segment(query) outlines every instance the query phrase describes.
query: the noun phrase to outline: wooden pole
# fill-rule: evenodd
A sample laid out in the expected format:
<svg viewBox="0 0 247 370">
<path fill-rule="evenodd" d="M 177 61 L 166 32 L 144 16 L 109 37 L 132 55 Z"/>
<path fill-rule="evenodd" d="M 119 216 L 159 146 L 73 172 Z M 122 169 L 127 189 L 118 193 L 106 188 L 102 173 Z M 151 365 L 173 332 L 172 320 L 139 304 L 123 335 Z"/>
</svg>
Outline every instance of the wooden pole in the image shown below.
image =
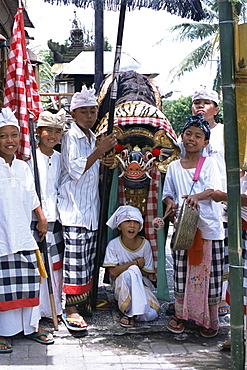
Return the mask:
<svg viewBox="0 0 247 370">
<path fill-rule="evenodd" d="M 50 265 L 49 263 L 47 247 L 46 238 L 44 238 L 44 240 L 40 243 L 42 248 L 42 252 L 44 257 L 44 262 L 47 274 L 48 275 L 47 280 L 48 291 L 49 295 L 52 314 L 54 326 L 54 330 L 58 330 L 58 323 L 56 311 L 52 284 L 51 280 Z M 41 204 L 41 190 L 40 185 L 39 174 L 38 170 L 35 143 L 34 133 L 33 122 L 32 118 L 29 118 L 29 132 L 31 141 L 31 145 L 33 162 L 34 171 L 35 185 L 36 191 Z"/>
<path fill-rule="evenodd" d="M 97 241 L 97 245 L 94 269 L 94 274 L 92 294 L 92 308 L 95 309 L 96 308 L 98 285 L 100 264 L 105 250 L 106 244 L 106 240 L 104 237 L 104 232 L 106 221 L 106 214 L 107 210 L 106 197 L 107 182 L 108 174 L 109 170 L 107 166 L 104 166 L 103 178 L 101 188 L 101 204 L 99 220 L 98 232 Z M 121 53 L 123 33 L 126 8 L 126 6 L 121 4 L 119 19 L 118 31 L 116 47 L 114 64 L 113 71 L 113 76 L 110 95 L 109 117 L 107 134 L 109 135 L 113 129 L 115 106 L 117 95 L 119 73 Z"/>
</svg>

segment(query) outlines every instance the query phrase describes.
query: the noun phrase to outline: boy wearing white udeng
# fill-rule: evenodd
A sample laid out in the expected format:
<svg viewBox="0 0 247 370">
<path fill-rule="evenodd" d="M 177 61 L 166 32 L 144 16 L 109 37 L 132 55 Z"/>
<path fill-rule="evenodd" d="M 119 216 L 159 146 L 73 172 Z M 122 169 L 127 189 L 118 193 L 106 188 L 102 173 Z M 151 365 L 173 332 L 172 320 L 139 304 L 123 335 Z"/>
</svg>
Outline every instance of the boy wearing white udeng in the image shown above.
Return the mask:
<svg viewBox="0 0 247 370">
<path fill-rule="evenodd" d="M 150 244 L 145 238 L 138 235 L 139 231 L 143 228 L 143 219 L 139 209 L 131 206 L 120 206 L 107 222 L 108 226 L 113 229 L 118 228 L 121 233 L 120 236 L 110 241 L 107 247 L 103 266 L 108 268 L 115 293 L 115 297 L 118 301 L 118 305 L 124 316 L 120 319 L 120 325 L 124 327 L 130 327 L 134 326 L 135 320 L 144 321 L 149 321 L 153 320 L 158 316 L 158 312 L 160 307 L 156 297 L 152 291 L 152 285 L 147 275 L 154 272 L 152 252 Z"/>
</svg>

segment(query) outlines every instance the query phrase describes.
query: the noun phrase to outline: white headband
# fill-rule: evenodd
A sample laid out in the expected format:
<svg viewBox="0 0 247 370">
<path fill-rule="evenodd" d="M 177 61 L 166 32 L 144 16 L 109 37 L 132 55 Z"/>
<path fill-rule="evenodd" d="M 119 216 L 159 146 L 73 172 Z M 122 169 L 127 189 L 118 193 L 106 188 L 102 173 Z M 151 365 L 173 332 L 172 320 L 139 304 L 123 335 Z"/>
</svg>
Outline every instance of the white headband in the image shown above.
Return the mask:
<svg viewBox="0 0 247 370">
<path fill-rule="evenodd" d="M 49 127 L 62 128 L 60 129 L 64 130 L 64 125 L 66 121 L 66 113 L 64 109 L 62 107 L 56 114 L 52 114 L 52 113 L 48 111 L 44 111 L 40 113 L 37 124 L 37 127 Z"/>
<path fill-rule="evenodd" d="M 14 126 L 18 128 L 19 131 L 20 129 L 20 125 L 19 127 L 18 121 L 11 109 L 8 107 L 4 108 L 3 107 L 0 113 L 0 128 L 8 125 L 9 126 Z"/>
<path fill-rule="evenodd" d="M 218 105 L 219 101 L 219 97 L 217 92 L 213 90 L 207 90 L 207 87 L 201 85 L 194 93 L 193 97 L 192 98 L 192 103 L 194 100 L 201 99 L 208 99 L 214 102 Z"/>
<path fill-rule="evenodd" d="M 74 94 L 71 100 L 70 110 L 73 111 L 77 108 L 81 107 L 90 106 L 98 106 L 97 99 L 95 95 L 95 90 L 93 89 L 89 89 L 89 91 L 85 85 L 83 85 L 80 93 L 78 92 Z"/>
<path fill-rule="evenodd" d="M 142 230 L 143 226 L 143 218 L 141 213 L 139 209 L 135 207 L 126 205 L 128 206 L 120 206 L 109 219 L 106 224 L 112 229 L 116 229 L 121 223 L 125 221 L 130 220 L 138 221 L 140 224 L 140 230 L 138 231 Z"/>
</svg>

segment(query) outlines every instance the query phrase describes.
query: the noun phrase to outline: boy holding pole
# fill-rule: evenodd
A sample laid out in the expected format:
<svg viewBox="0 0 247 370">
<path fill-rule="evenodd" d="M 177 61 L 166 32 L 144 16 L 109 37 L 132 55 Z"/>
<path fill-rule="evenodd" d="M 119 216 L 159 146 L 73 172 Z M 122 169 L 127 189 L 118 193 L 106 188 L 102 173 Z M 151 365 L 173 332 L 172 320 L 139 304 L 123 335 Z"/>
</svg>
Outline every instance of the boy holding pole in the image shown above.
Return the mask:
<svg viewBox="0 0 247 370">
<path fill-rule="evenodd" d="M 42 329 L 39 325 L 40 316 L 39 303 L 40 276 L 38 262 L 42 263 L 38 247 L 32 235 L 30 227 L 32 210 L 34 210 L 38 220 L 37 227 L 41 241 L 45 237 L 47 230 L 47 222 L 42 211 L 36 192 L 32 172 L 24 161 L 16 159 L 14 154 L 19 146 L 20 137 L 18 122 L 10 108 L 2 108 L 0 115 L 0 222 L 0 343 L 0 353 L 12 353 L 12 346 L 6 338 L 23 331 L 27 337 L 42 344 L 50 344 L 54 343 L 52 335 Z"/>
<path fill-rule="evenodd" d="M 99 209 L 99 171 L 100 165 L 99 158 L 112 149 L 118 143 L 113 133 L 102 139 L 96 149 L 96 138 L 91 129 L 97 119 L 98 107 L 94 89 L 88 89 L 84 85 L 81 91 L 74 94 L 71 101 L 71 114 L 75 122 L 72 122 L 71 129 L 63 136 L 61 149 L 62 169 L 61 184 L 59 188 L 58 203 L 58 207 L 60 218 L 63 228 L 63 233 L 65 245 L 64 264 L 64 285 L 63 290 L 66 294 L 66 311 L 62 317 L 64 322 L 68 329 L 81 331 L 87 329 L 87 324 L 82 316 L 79 314 L 78 309 L 82 308 L 90 314 L 91 312 L 91 292 L 93 280 L 94 260 L 96 253 L 96 242 L 98 225 Z M 104 165 L 112 165 L 112 158 L 110 155 L 104 159 Z"/>
</svg>

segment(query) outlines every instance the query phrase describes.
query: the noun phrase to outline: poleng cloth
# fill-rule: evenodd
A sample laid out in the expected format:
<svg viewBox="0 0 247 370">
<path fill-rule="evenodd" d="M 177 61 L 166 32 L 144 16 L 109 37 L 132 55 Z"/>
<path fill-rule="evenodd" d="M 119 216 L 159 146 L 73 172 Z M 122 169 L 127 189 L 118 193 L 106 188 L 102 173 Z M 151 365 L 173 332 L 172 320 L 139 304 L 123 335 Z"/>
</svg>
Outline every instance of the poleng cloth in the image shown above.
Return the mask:
<svg viewBox="0 0 247 370">
<path fill-rule="evenodd" d="M 12 310 L 24 307 L 33 307 L 39 305 L 40 274 L 39 273 L 37 259 L 35 251 L 23 251 L 6 256 L 0 257 L 0 311 Z"/>
</svg>

